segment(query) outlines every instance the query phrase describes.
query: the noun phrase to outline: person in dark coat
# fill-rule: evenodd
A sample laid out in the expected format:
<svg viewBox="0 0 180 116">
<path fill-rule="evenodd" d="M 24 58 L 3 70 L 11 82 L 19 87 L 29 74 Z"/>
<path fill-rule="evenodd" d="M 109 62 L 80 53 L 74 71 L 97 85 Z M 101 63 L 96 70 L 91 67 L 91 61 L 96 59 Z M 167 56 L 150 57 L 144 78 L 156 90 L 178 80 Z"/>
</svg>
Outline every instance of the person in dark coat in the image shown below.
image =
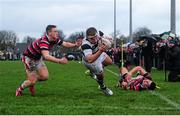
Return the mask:
<svg viewBox="0 0 180 116">
<path fill-rule="evenodd" d="M 167 65 L 167 69 L 170 71 L 168 77 L 168 81 L 173 82 L 178 82 L 176 81 L 180 82 L 180 45 L 176 45 L 179 44 L 179 41 L 173 40 L 175 41 L 170 42 L 170 47 L 168 51 L 168 55 L 166 56 L 168 56 Z"/>
<path fill-rule="evenodd" d="M 154 46 L 157 40 L 155 40 L 157 39 L 152 36 L 148 35 L 147 35 L 145 36 L 140 36 L 140 39 L 136 42 L 139 42 L 142 48 L 142 56 L 144 56 L 144 62 L 145 70 L 150 73 L 151 73 L 151 70 L 153 62 L 153 58 L 154 54 L 153 49 L 153 44 Z"/>
</svg>

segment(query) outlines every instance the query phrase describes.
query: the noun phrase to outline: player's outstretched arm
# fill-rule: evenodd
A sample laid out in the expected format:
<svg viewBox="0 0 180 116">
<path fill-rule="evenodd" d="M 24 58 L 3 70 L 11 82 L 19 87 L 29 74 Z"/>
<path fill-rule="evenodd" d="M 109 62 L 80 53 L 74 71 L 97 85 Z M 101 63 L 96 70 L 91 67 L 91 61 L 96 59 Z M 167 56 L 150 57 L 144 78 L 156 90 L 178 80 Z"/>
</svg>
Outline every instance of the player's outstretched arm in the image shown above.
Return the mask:
<svg viewBox="0 0 180 116">
<path fill-rule="evenodd" d="M 74 42 L 76 43 L 65 42 L 65 40 L 62 44 L 63 46 L 67 48 L 78 47 L 83 43 L 79 41 Z"/>
<path fill-rule="evenodd" d="M 64 57 L 60 59 L 58 58 L 52 57 L 54 56 L 49 55 L 49 51 L 47 50 L 43 50 L 42 52 L 41 50 L 42 56 L 43 56 L 45 60 L 57 63 L 62 64 L 67 64 L 68 62 L 69 61 L 65 58 Z"/>
</svg>

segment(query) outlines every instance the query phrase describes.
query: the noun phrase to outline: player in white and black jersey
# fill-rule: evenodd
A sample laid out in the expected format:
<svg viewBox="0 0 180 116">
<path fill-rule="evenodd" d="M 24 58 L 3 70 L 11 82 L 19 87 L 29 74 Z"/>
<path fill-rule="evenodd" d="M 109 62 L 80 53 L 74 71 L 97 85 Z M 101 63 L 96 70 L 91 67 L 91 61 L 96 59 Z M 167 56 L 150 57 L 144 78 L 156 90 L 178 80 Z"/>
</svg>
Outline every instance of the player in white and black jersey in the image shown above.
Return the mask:
<svg viewBox="0 0 180 116">
<path fill-rule="evenodd" d="M 83 64 L 89 69 L 91 73 L 96 75 L 96 80 L 100 87 L 100 88 L 104 94 L 109 95 L 113 95 L 113 93 L 110 89 L 105 86 L 104 81 L 104 75 L 103 68 L 104 66 L 112 64 L 112 60 L 105 52 L 107 48 L 107 46 L 99 43 L 100 37 L 96 29 L 97 28 L 91 27 L 86 30 L 86 38 L 83 42 L 81 47 L 83 55 Z"/>
</svg>

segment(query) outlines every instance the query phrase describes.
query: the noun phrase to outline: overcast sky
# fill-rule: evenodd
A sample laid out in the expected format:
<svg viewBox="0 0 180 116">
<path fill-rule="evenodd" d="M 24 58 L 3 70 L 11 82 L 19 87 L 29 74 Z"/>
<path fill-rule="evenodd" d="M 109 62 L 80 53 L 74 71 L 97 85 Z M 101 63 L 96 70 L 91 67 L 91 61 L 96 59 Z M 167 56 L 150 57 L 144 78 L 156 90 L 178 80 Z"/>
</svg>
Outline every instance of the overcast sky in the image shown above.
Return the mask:
<svg viewBox="0 0 180 116">
<path fill-rule="evenodd" d="M 69 35 L 74 32 L 79 31 L 85 31 L 89 26 L 94 26 L 98 29 L 103 31 L 108 34 L 112 33 L 114 30 L 114 16 L 113 12 L 114 0 L 0 0 L 0 30 L 11 30 L 17 33 L 17 34 L 21 41 L 23 37 L 28 35 L 32 37 L 36 37 L 37 38 L 41 36 L 45 29 L 48 24 L 53 24 L 57 25 L 59 29 L 63 30 L 66 35 Z M 133 0 L 133 31 L 139 27 L 147 26 L 153 33 L 161 33 L 165 31 L 170 31 L 170 0 Z M 117 28 L 122 34 L 127 35 L 129 34 L 129 0 L 117 0 Z M 179 36 L 180 34 L 180 0 L 176 0 L 176 31 Z"/>
</svg>

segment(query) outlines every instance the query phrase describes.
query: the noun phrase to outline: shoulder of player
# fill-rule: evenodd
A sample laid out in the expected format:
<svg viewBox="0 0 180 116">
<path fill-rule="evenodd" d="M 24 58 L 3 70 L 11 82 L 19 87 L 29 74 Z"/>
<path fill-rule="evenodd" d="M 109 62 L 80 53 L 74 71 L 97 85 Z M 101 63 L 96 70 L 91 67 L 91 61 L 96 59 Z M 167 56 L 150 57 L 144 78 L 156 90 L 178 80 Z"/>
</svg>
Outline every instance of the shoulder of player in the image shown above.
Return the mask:
<svg viewBox="0 0 180 116">
<path fill-rule="evenodd" d="M 40 43 L 44 43 L 49 45 L 51 43 L 47 40 L 49 39 L 45 36 L 44 36 L 40 38 L 39 41 Z"/>
<path fill-rule="evenodd" d="M 65 41 L 63 40 L 64 39 L 58 38 L 56 42 L 57 43 L 63 43 Z"/>
<path fill-rule="evenodd" d="M 92 49 L 92 47 L 89 41 L 85 40 L 85 42 L 84 40 L 81 46 L 82 51 L 83 50 L 88 49 Z"/>
</svg>

